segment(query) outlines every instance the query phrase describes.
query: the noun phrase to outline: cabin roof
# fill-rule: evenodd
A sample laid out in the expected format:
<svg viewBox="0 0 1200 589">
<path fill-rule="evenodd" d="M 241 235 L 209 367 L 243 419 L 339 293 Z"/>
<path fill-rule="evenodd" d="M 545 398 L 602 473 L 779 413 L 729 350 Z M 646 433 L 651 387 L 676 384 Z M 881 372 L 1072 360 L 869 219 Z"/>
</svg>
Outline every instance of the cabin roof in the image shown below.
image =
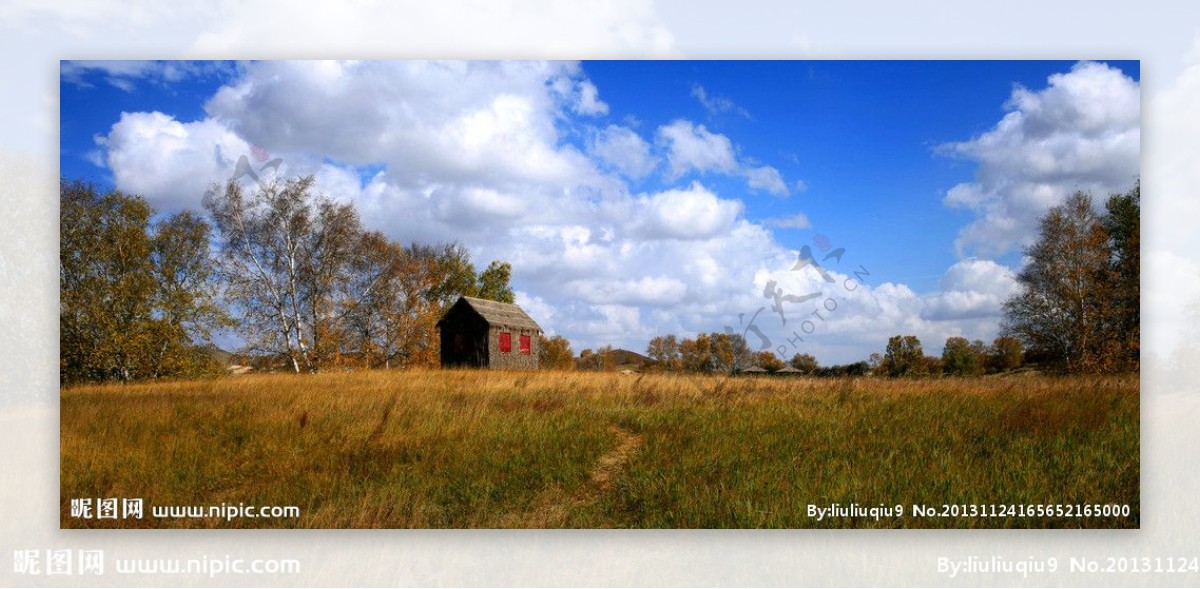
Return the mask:
<svg viewBox="0 0 1200 589">
<path fill-rule="evenodd" d="M 446 313 L 438 323 L 439 327 L 450 313 L 461 304 L 471 309 L 485 320 L 490 326 L 542 331 L 539 325 L 517 305 L 513 304 L 471 297 L 462 296 Z"/>
</svg>

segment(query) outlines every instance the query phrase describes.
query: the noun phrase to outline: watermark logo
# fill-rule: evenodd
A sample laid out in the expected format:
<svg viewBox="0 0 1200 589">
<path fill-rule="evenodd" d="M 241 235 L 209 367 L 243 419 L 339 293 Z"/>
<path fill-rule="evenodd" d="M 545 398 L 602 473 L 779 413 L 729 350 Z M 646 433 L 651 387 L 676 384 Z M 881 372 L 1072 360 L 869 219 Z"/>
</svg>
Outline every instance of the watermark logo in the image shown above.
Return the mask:
<svg viewBox="0 0 1200 589">
<path fill-rule="evenodd" d="M 70 517 L 77 519 L 142 519 L 144 514 L 144 498 L 122 498 L 110 497 L 108 498 L 71 498 L 70 503 Z"/>
<path fill-rule="evenodd" d="M 204 555 L 198 558 L 114 558 L 112 571 L 119 575 L 179 574 L 186 575 L 201 575 L 213 578 L 222 575 L 259 575 L 300 574 L 302 564 L 296 559 L 252 559 L 234 558 L 229 555 L 214 557 Z M 19 549 L 13 551 L 13 574 L 32 577 L 55 576 L 103 576 L 106 572 L 106 555 L 103 549 Z"/>
<path fill-rule="evenodd" d="M 771 301 L 770 309 L 779 316 L 783 328 L 789 324 L 783 303 L 799 304 L 816 299 L 821 299 L 814 310 L 801 321 L 798 330 L 793 329 L 791 336 L 787 338 L 787 345 L 780 344 L 773 349 L 781 358 L 786 358 L 788 353 L 798 352 L 805 337 L 816 332 L 819 325 L 827 321 L 838 309 L 844 295 L 856 290 L 864 277 L 871 273 L 862 265 L 838 285 L 837 281 L 826 267 L 827 262 L 840 265 L 847 250 L 843 247 L 834 248 L 831 240 L 822 233 L 813 239 L 813 244 L 823 252 L 828 252 L 818 260 L 810 246 L 806 244 L 800 248 L 798 259 L 790 271 L 798 272 L 810 269 L 818 274 L 823 281 L 833 286 L 834 292 L 828 297 L 823 290 L 801 294 L 785 293 L 776 280 L 768 280 L 763 291 L 763 297 Z M 760 351 L 772 348 L 773 342 L 757 324 L 758 317 L 768 308 L 764 305 L 752 313 L 738 313 L 738 327 L 744 326 L 739 333 L 732 325 L 723 326 L 728 335 L 740 335 L 744 340 L 751 332 L 757 337 Z M 747 315 L 751 316 L 749 322 L 744 321 Z M 736 369 L 745 368 L 739 364 Z"/>
<path fill-rule="evenodd" d="M 251 155 L 257 162 L 267 162 L 255 170 L 246 154 L 239 156 L 229 181 L 237 181 L 248 176 L 261 187 L 264 181 L 259 177 L 269 169 L 276 174 L 283 163 L 283 159 L 279 157 L 267 161 L 270 157 L 268 150 L 263 146 L 256 144 L 251 147 Z"/>
<path fill-rule="evenodd" d="M 13 551 L 13 572 L 18 575 L 33 576 L 96 576 L 104 574 L 104 551 L 97 549 L 93 550 L 49 549 L 21 549 Z"/>
<path fill-rule="evenodd" d="M 172 518 L 217 518 L 229 521 L 241 518 L 300 518 L 300 508 L 295 506 L 255 505 L 222 503 L 214 505 L 155 505 L 150 508 L 150 515 L 155 519 Z M 70 517 L 75 519 L 96 520 L 143 519 L 146 514 L 144 498 L 111 498 L 71 498 L 70 503 Z"/>
<path fill-rule="evenodd" d="M 267 149 L 260 145 L 256 144 L 251 147 L 251 154 L 257 161 L 262 162 L 266 162 L 269 158 L 269 153 Z"/>
</svg>

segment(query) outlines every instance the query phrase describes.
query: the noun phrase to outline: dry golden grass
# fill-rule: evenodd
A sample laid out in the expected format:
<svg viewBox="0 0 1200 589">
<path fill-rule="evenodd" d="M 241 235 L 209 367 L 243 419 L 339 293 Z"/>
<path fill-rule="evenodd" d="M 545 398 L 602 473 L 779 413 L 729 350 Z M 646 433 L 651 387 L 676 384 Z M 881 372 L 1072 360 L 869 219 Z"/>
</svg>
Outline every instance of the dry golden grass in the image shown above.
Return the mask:
<svg viewBox="0 0 1200 589">
<path fill-rule="evenodd" d="M 61 524 L 68 527 L 1138 527 L 1138 376 L 1061 378 L 1021 376 L 977 379 L 833 379 L 430 370 L 361 372 L 310 376 L 258 375 L 203 381 L 70 388 L 62 390 Z M 1000 518 L 811 520 L 807 505 L 1129 503 L 1133 515 L 1125 518 Z M 69 517 L 69 499 L 81 497 L 143 497 L 149 505 L 298 505 L 299 519 L 204 519 L 87 520 Z"/>
</svg>

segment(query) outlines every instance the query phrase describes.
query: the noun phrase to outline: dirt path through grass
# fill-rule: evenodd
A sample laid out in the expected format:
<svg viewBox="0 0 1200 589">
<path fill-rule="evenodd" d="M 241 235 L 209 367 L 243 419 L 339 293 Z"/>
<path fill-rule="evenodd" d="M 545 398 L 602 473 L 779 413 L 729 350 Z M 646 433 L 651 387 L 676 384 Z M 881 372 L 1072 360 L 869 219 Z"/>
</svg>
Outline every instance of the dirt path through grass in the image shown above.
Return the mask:
<svg viewBox="0 0 1200 589">
<path fill-rule="evenodd" d="M 399 397 L 399 393 L 394 393 L 389 400 L 381 416 L 380 420 L 370 435 L 367 440 L 368 444 L 375 442 L 381 438 L 391 414 L 396 404 Z"/>
<path fill-rule="evenodd" d="M 614 478 L 622 471 L 644 442 L 644 436 L 635 434 L 614 425 L 608 430 L 616 436 L 617 442 L 613 449 L 601 456 L 591 474 L 590 480 L 570 495 L 566 495 L 560 487 L 549 488 L 541 493 L 528 511 L 514 516 L 504 527 L 537 528 L 558 528 L 566 525 L 570 514 L 595 502 L 602 493 L 611 490 Z"/>
</svg>

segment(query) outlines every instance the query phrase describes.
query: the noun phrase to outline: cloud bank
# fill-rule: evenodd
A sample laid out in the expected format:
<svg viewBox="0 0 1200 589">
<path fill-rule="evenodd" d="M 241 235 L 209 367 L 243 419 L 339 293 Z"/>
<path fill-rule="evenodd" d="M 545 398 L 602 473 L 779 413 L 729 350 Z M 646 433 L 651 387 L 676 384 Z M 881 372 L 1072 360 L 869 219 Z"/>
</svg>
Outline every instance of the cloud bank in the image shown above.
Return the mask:
<svg viewBox="0 0 1200 589">
<path fill-rule="evenodd" d="M 784 197 L 806 185 L 741 152 L 734 139 L 682 117 L 647 130 L 611 119 L 614 108 L 579 63 L 567 62 L 258 62 L 245 65 L 205 102 L 203 118 L 187 122 L 160 112 L 127 112 L 96 140 L 119 188 L 144 195 L 159 210 L 197 208 L 205 185 L 229 176 L 235 160 L 256 146 L 285 161 L 280 173 L 317 175 L 319 189 L 357 206 L 367 224 L 402 242 L 463 242 L 480 266 L 495 258 L 512 262 L 518 300 L 551 332 L 568 336 L 578 349 L 609 343 L 641 351 L 653 335 L 743 328 L 754 316 L 775 347 L 802 338 L 784 353 L 811 352 L 827 363 L 861 360 L 897 333 L 916 333 L 935 354 L 950 334 L 990 340 L 995 335 L 1001 302 L 1014 290 L 1014 271 L 985 257 L 964 257 L 947 269 L 935 292 L 918 293 L 905 284 L 881 282 L 850 255 L 826 262 L 831 282 L 811 268 L 794 270 L 799 252 L 780 243 L 771 230 L 801 230 L 812 225 L 804 211 L 756 222 L 746 217 L 747 199 Z M 1051 78 L 1045 90 L 1014 89 L 1004 118 L 982 136 L 943 146 L 941 151 L 980 162 L 976 180 L 950 189 L 945 204 L 967 208 L 977 217 L 960 232 L 959 248 L 988 255 L 1022 243 L 1039 214 L 1076 186 L 1110 189 L 1132 180 L 1137 171 L 1137 85 L 1105 65 L 1085 63 Z M 771 292 L 785 296 L 821 295 L 799 304 L 784 298 L 777 311 Z M 729 193 L 729 180 L 745 189 Z"/>
<path fill-rule="evenodd" d="M 992 129 L 970 140 L 942 145 L 940 152 L 978 162 L 976 181 L 958 184 L 945 194 L 946 205 L 971 211 L 976 218 L 960 231 L 956 244 L 960 253 L 971 252 L 981 255 L 999 255 L 1028 244 L 1036 235 L 1037 219 L 1076 190 L 1090 191 L 1099 202 L 1111 194 L 1129 189 L 1139 174 L 1140 132 L 1140 85 L 1114 67 L 1094 62 L 1080 62 L 1068 72 L 1049 76 L 1047 88 L 1035 91 L 1017 85 L 1005 107 L 1008 112 Z"/>
</svg>

